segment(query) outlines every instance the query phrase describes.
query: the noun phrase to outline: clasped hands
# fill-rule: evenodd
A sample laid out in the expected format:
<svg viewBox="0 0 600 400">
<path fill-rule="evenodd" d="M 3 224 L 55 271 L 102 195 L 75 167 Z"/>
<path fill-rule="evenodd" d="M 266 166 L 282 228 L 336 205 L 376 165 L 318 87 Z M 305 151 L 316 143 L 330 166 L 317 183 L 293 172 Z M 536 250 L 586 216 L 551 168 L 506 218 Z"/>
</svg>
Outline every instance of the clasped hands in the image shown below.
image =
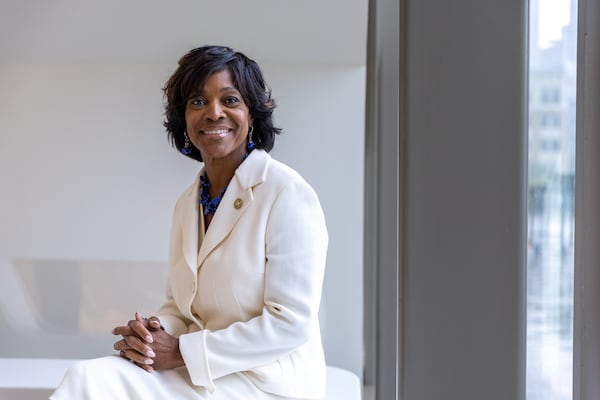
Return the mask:
<svg viewBox="0 0 600 400">
<path fill-rule="evenodd" d="M 139 312 L 135 312 L 135 320 L 130 320 L 126 326 L 118 326 L 113 329 L 112 333 L 115 335 L 121 335 L 122 339 L 115 342 L 113 348 L 119 352 L 120 356 L 129 360 L 148 372 L 175 368 L 185 365 L 179 349 L 179 340 L 162 329 L 159 318 L 153 316 L 149 319 L 143 318 Z"/>
</svg>

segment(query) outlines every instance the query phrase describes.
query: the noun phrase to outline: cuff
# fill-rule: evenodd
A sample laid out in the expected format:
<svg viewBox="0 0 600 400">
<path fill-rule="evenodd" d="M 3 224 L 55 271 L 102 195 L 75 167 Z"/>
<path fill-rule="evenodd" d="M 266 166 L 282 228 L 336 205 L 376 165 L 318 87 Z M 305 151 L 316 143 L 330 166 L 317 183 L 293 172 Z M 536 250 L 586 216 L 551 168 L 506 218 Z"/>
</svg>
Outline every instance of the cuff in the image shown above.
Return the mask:
<svg viewBox="0 0 600 400">
<path fill-rule="evenodd" d="M 206 335 L 207 331 L 203 330 L 198 332 L 184 334 L 179 337 L 179 347 L 191 380 L 194 385 L 204 387 L 212 393 L 215 389 L 209 366 L 206 349 Z"/>
</svg>

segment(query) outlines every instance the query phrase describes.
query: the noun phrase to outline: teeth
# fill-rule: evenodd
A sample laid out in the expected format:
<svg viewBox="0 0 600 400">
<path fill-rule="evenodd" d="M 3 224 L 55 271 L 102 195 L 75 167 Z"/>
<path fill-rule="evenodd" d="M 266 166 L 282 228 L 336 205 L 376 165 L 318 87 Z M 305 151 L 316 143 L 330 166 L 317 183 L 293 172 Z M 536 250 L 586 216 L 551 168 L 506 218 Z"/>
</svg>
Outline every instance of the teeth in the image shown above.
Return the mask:
<svg viewBox="0 0 600 400">
<path fill-rule="evenodd" d="M 204 133 L 210 135 L 218 135 L 225 134 L 230 130 L 226 129 L 218 129 L 214 130 L 205 130 Z"/>
</svg>

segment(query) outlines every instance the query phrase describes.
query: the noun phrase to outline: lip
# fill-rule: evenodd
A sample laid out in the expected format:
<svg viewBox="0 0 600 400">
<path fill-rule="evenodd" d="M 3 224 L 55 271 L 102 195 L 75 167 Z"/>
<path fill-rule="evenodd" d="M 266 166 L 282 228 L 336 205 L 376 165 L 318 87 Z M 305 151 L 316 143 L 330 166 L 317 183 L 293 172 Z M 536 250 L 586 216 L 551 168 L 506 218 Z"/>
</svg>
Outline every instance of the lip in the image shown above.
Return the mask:
<svg viewBox="0 0 600 400">
<path fill-rule="evenodd" d="M 204 129 L 200 130 L 200 133 L 206 136 L 219 137 L 224 137 L 228 135 L 232 130 L 231 128 L 223 127 L 214 127 L 212 128 Z"/>
</svg>

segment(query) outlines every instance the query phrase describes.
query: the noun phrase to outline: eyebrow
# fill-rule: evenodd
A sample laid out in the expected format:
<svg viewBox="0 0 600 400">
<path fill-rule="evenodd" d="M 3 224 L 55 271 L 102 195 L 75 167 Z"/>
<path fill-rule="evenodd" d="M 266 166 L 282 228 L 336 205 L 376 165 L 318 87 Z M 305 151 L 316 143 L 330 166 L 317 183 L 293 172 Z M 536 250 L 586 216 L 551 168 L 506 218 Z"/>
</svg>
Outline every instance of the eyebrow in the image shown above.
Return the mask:
<svg viewBox="0 0 600 400">
<path fill-rule="evenodd" d="M 227 86 L 220 89 L 219 88 L 219 93 L 223 93 L 233 91 L 237 93 L 241 96 L 241 92 L 236 88 L 231 86 Z M 205 95 L 204 94 L 204 90 L 200 90 L 202 91 L 195 91 L 191 93 L 190 94 L 187 101 L 191 100 L 197 97 Z"/>
<path fill-rule="evenodd" d="M 224 87 L 219 90 L 220 93 L 231 91 L 236 91 L 234 92 L 240 93 L 238 89 L 234 87 L 228 86 L 226 87 Z M 192 97 L 195 96 L 203 95 L 204 91 L 205 90 L 200 90 L 202 91 L 199 91 L 194 94 L 192 94 Z"/>
<path fill-rule="evenodd" d="M 237 88 L 233 87 L 225 87 L 221 89 L 220 88 L 220 92 L 230 91 L 234 91 L 239 92 L 239 90 Z"/>
</svg>

